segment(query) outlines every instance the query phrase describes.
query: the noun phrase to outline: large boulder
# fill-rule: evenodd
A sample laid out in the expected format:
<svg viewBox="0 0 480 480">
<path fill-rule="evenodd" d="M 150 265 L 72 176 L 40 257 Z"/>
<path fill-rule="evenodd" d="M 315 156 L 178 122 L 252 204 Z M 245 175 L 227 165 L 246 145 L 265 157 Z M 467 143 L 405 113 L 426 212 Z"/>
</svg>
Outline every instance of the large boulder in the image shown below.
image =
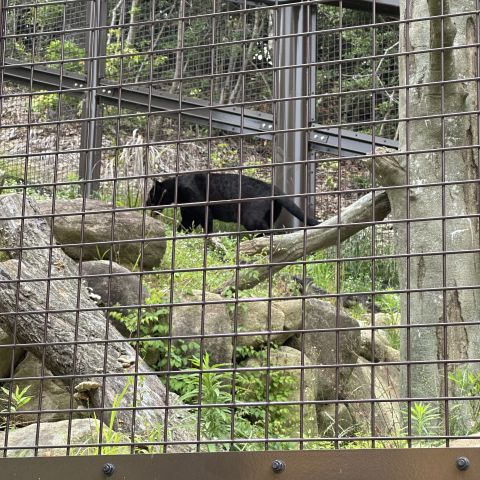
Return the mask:
<svg viewBox="0 0 480 480">
<path fill-rule="evenodd" d="M 258 347 L 269 339 L 278 345 L 283 344 L 293 333 L 289 331 L 301 328 L 302 306 L 300 300 L 284 300 L 271 302 L 271 308 L 268 301 L 248 302 L 240 302 L 236 310 L 233 303 L 227 303 L 222 295 L 205 292 L 205 307 L 203 308 L 202 291 L 194 290 L 191 294 L 182 296 L 180 301 L 184 303 L 192 302 L 194 305 L 172 306 L 172 336 L 190 336 L 201 335 L 203 326 L 203 335 L 208 336 L 203 340 L 204 349 L 209 352 L 213 363 L 231 363 L 233 353 L 233 340 L 235 328 L 240 335 L 236 336 L 236 345 L 240 347 L 245 346 Z M 186 342 L 200 342 L 200 338 L 185 338 Z M 275 331 L 279 333 L 269 335 L 267 331 Z"/>
<path fill-rule="evenodd" d="M 38 418 L 38 414 L 27 413 L 33 411 L 44 410 L 49 413 L 41 413 L 41 421 L 48 422 L 66 419 L 69 417 L 69 409 L 78 407 L 76 400 L 72 398 L 64 383 L 56 379 L 48 369 L 42 368 L 42 364 L 32 353 L 27 353 L 25 359 L 21 361 L 15 371 L 12 388 L 15 393 L 17 386 L 20 391 L 27 387 L 26 395 L 33 398 L 20 408 L 17 408 L 15 413 L 12 418 L 14 423 L 24 425 L 37 422 Z M 40 380 L 41 376 L 45 379 Z M 40 391 L 41 393 L 41 403 L 40 400 Z"/>
<path fill-rule="evenodd" d="M 85 281 L 94 293 L 100 297 L 99 302 L 103 306 L 110 307 L 114 306 L 125 307 L 120 311 L 126 311 L 129 307 L 143 304 L 147 294 L 145 287 L 141 284 L 139 274 L 131 272 L 130 270 L 116 263 L 105 260 L 90 261 L 82 262 L 82 276 L 85 276 Z"/>
<path fill-rule="evenodd" d="M 95 445 L 102 441 L 99 437 L 100 425 L 98 420 L 85 418 L 81 419 L 66 420 L 57 422 L 37 423 L 21 428 L 9 429 L 7 447 L 6 456 L 11 457 L 28 457 L 35 456 L 46 457 L 67 455 L 67 448 L 60 445 L 83 445 L 79 447 L 70 448 L 70 455 L 94 455 L 98 453 L 98 447 L 88 445 Z M 113 432 L 105 425 L 103 425 L 103 442 L 106 442 L 105 438 L 114 437 L 119 442 L 128 443 L 128 438 Z M 115 453 L 130 453 L 130 446 L 115 446 Z M 5 432 L 1 431 L 0 436 L 0 443 L 5 446 Z M 33 447 L 38 444 L 42 446 L 37 450 Z M 37 426 L 39 437 L 37 442 Z"/>
<path fill-rule="evenodd" d="M 344 310 L 339 310 L 337 319 L 337 310 L 335 306 L 327 302 L 316 299 L 305 299 L 305 333 L 295 335 L 287 344 L 300 350 L 303 345 L 305 355 L 319 368 L 315 369 L 316 400 L 328 400 L 341 397 L 353 368 L 341 366 L 356 363 L 357 357 L 356 353 L 360 347 L 360 337 L 359 322 L 347 315 Z"/>
<path fill-rule="evenodd" d="M 300 329 L 302 322 L 302 301 L 298 299 L 290 299 L 288 300 L 245 302 L 240 302 L 237 309 L 230 308 L 230 313 L 239 333 L 260 332 L 266 332 L 253 335 L 241 335 L 237 337 L 237 346 L 252 346 L 256 347 L 269 340 L 281 346 L 287 339 L 294 334 L 290 330 Z M 277 333 L 268 335 L 269 330 Z"/>
<path fill-rule="evenodd" d="M 131 272 L 130 270 L 116 263 L 105 260 L 94 260 L 90 261 L 82 262 L 82 275 L 93 294 L 98 296 L 97 303 L 102 306 L 109 307 L 119 306 L 114 310 L 126 315 L 132 306 L 144 304 L 148 294 L 147 290 L 141 283 L 139 274 Z M 106 314 L 110 317 L 113 324 L 125 337 L 129 337 L 130 333 L 124 324 L 112 316 L 108 315 L 109 310 Z"/>
<path fill-rule="evenodd" d="M 302 389 L 302 367 L 311 365 L 311 361 L 304 354 L 303 363 L 301 351 L 288 347 L 283 346 L 270 352 L 269 367 L 288 367 L 283 370 L 272 370 L 270 373 L 270 389 L 274 388 L 274 383 L 272 380 L 272 375 L 279 374 L 283 377 L 289 377 L 292 383 L 290 385 L 291 391 L 287 398 L 281 400 L 288 401 L 299 402 L 295 405 L 285 406 L 278 407 L 284 410 L 288 409 L 289 413 L 288 418 L 285 418 L 283 422 L 286 430 L 282 433 L 287 437 L 300 437 L 307 438 L 316 437 L 318 432 L 316 413 L 314 404 L 308 404 L 303 406 L 303 432 L 300 432 L 300 421 L 302 414 L 300 402 L 304 401 L 306 402 L 315 400 L 315 376 L 312 370 L 303 368 L 303 395 L 301 395 Z M 257 358 L 250 358 L 241 366 L 251 368 L 268 366 L 266 360 L 261 360 Z M 266 383 L 266 375 L 265 370 L 259 370 L 252 374 L 259 375 L 262 382 Z M 277 407 L 271 405 L 268 411 L 273 412 Z"/>
<path fill-rule="evenodd" d="M 80 259 L 89 260 L 110 259 L 110 253 L 114 261 L 127 266 L 136 266 L 151 269 L 159 265 L 165 251 L 166 243 L 162 238 L 164 234 L 164 226 L 160 221 L 138 211 L 115 211 L 110 204 L 96 200 L 88 200 L 83 207 L 83 198 L 71 200 L 56 200 L 54 215 L 75 214 L 66 216 L 55 216 L 53 223 L 54 235 L 58 245 L 65 245 L 63 249 L 67 255 L 76 260 Z M 38 202 L 38 209 L 45 217 L 52 226 L 52 212 L 52 201 Z M 86 244 L 80 247 L 79 243 Z M 144 246 L 142 251 L 142 242 Z"/>
<path fill-rule="evenodd" d="M 373 334 L 373 329 L 361 330 L 361 337 L 360 348 L 357 353 L 362 357 L 373 362 L 398 362 L 400 359 L 400 352 L 389 345 L 387 336 L 384 330 L 375 329 Z"/>
<path fill-rule="evenodd" d="M 233 348 L 232 339 L 231 335 L 233 331 L 232 322 L 226 308 L 223 297 L 214 293 L 205 292 L 205 306 L 202 306 L 202 291 L 195 290 L 189 295 L 183 296 L 181 300 L 184 303 L 192 302 L 192 305 L 178 306 L 172 306 L 172 337 L 184 337 L 173 342 L 178 345 L 182 341 L 183 343 L 196 342 L 200 343 L 200 338 L 187 338 L 189 337 L 202 334 L 206 336 L 203 341 L 204 350 L 209 353 L 212 364 L 225 363 L 229 364 L 232 362 Z M 227 334 L 226 336 L 220 336 L 208 338 L 209 335 L 218 335 Z"/>
<path fill-rule="evenodd" d="M 398 365 L 390 365 L 374 366 L 372 376 L 372 367 L 366 359 L 358 357 L 355 367 L 349 380 L 345 395 L 348 400 L 358 400 L 348 404 L 348 408 L 359 431 L 373 436 L 397 436 L 401 432 L 402 422 L 399 399 L 400 372 Z M 375 421 L 375 428 L 372 433 L 372 404 Z M 372 401 L 372 385 L 375 399 L 382 400 L 377 402 Z"/>
</svg>

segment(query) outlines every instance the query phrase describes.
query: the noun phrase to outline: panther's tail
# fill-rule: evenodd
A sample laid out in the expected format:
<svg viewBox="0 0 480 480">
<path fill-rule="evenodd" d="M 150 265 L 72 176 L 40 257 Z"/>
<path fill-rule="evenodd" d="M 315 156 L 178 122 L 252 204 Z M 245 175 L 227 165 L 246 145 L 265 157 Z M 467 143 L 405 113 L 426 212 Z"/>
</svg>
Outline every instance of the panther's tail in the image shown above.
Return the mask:
<svg viewBox="0 0 480 480">
<path fill-rule="evenodd" d="M 305 220 L 305 215 L 303 211 L 289 198 L 275 198 L 275 202 L 276 202 L 288 211 L 294 216 L 302 222 Z M 319 221 L 313 218 L 306 216 L 306 224 L 309 226 L 314 226 L 319 224 Z M 279 191 L 278 194 L 282 194 Z"/>
</svg>

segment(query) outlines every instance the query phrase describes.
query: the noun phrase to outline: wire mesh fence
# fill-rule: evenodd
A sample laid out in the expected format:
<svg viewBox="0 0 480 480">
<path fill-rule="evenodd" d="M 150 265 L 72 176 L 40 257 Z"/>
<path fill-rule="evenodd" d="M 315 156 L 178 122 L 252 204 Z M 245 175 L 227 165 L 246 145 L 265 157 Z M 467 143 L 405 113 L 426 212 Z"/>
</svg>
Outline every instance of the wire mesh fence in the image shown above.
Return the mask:
<svg viewBox="0 0 480 480">
<path fill-rule="evenodd" d="M 209 1 L 2 1 L 0 22 L 1 85 L 0 230 L 0 441 L 4 456 L 73 456 L 142 453 L 438 447 L 475 443 L 479 434 L 478 229 L 478 6 L 476 1 L 403 2 L 397 16 L 379 0 L 360 12 L 338 3 L 307 0 L 293 3 Z"/>
</svg>

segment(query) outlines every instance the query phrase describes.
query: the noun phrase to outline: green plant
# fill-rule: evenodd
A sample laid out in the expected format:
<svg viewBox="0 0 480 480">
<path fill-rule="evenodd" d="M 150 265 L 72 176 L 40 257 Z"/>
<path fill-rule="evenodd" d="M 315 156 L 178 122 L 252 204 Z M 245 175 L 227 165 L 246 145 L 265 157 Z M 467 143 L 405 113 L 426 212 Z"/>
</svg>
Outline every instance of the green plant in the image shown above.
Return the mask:
<svg viewBox="0 0 480 480">
<path fill-rule="evenodd" d="M 84 64 L 85 50 L 72 41 L 68 40 L 53 39 L 49 43 L 45 50 L 45 60 L 52 62 L 60 62 L 54 63 L 53 67 L 58 69 L 63 68 L 65 72 L 84 73 Z M 41 119 L 45 120 L 49 118 L 54 118 L 58 116 L 59 102 L 60 100 L 62 109 L 75 110 L 78 114 L 81 104 L 81 100 L 71 95 L 44 92 L 40 92 L 32 97 L 32 110 L 38 114 Z"/>
<path fill-rule="evenodd" d="M 239 163 L 239 154 L 238 150 L 227 143 L 217 143 L 214 147 L 211 153 L 211 159 L 213 166 L 219 168 L 231 166 L 237 166 Z"/>
<path fill-rule="evenodd" d="M 291 399 L 297 384 L 294 376 L 282 370 L 273 370 L 268 375 L 264 370 L 242 372 L 236 375 L 236 400 L 245 403 L 259 403 L 267 401 L 267 377 L 268 379 L 268 401 L 273 402 L 281 402 Z M 298 414 L 296 405 L 272 405 L 268 407 L 254 405 L 242 407 L 241 412 L 244 417 L 249 419 L 259 430 L 264 431 L 268 416 L 268 431 L 270 436 L 281 438 L 289 435 L 288 428 L 290 418 Z M 237 358 L 241 361 L 248 359 L 252 359 L 261 366 L 267 366 L 267 353 L 265 349 L 258 350 L 250 346 L 237 348 Z M 277 443 L 278 448 L 292 448 L 291 444 L 287 447 L 284 443 Z M 274 352 L 278 347 L 274 344 L 270 344 L 270 352 Z"/>
<path fill-rule="evenodd" d="M 63 69 L 68 72 L 83 73 L 85 69 L 83 59 L 85 56 L 85 50 L 72 41 L 68 40 L 52 39 L 48 45 L 45 52 L 45 57 L 47 61 L 54 62 L 58 62 L 62 61 Z M 60 62 L 55 67 L 60 69 Z"/>
<path fill-rule="evenodd" d="M 97 447 L 87 447 L 74 450 L 74 455 L 110 455 L 131 454 L 130 440 L 126 435 L 120 432 L 116 431 L 116 426 L 118 413 L 121 409 L 125 399 L 126 394 L 134 387 L 134 377 L 127 377 L 126 382 L 121 392 L 115 395 L 107 422 L 105 422 L 105 428 L 101 428 L 101 421 L 95 421 L 95 428 L 98 441 L 101 445 Z M 161 436 L 162 427 L 159 423 L 154 425 L 148 425 L 148 434 L 144 437 L 135 436 L 135 444 L 142 446 L 135 447 L 135 453 L 156 453 L 156 447 L 148 444 L 156 442 Z M 143 377 L 139 375 L 137 388 L 140 395 L 142 390 Z M 102 414 L 108 412 L 107 408 Z M 95 413 L 93 418 L 97 420 Z M 132 405 L 123 405 L 123 407 L 128 406 Z M 141 445 L 143 443 L 147 445 Z"/>
<path fill-rule="evenodd" d="M 392 254 L 392 245 L 386 241 L 377 242 L 375 254 L 378 258 L 373 265 L 371 260 L 355 259 L 359 257 L 371 256 L 373 239 L 370 230 L 363 230 L 342 243 L 340 254 L 335 247 L 315 253 L 307 258 L 307 276 L 311 277 L 315 285 L 330 293 L 337 291 L 337 279 L 340 284 L 339 293 L 351 293 L 368 292 L 398 287 L 398 275 L 396 266 L 394 261 L 390 259 L 382 259 L 381 256 Z M 375 273 L 375 285 L 372 285 L 373 270 Z M 337 258 L 350 259 L 336 262 Z M 296 274 L 300 272 L 297 267 Z"/>
<path fill-rule="evenodd" d="M 13 391 L 6 387 L 0 387 L 3 394 L 0 398 L 0 404 L 4 406 L 0 412 L 2 414 L 9 414 L 7 418 L 1 420 L 0 426 L 4 427 L 8 423 L 11 429 L 16 426 L 15 417 L 13 414 L 20 410 L 32 400 L 32 396 L 27 395 L 30 385 L 28 385 L 22 389 L 17 385 Z"/>
<path fill-rule="evenodd" d="M 112 405 L 112 409 L 110 413 L 110 417 L 106 428 L 100 431 L 100 422 L 95 422 L 96 430 L 99 442 L 103 445 L 98 448 L 98 454 L 106 455 L 121 454 L 126 454 L 131 452 L 127 445 L 118 445 L 122 443 L 126 443 L 126 437 L 121 433 L 116 431 L 116 421 L 118 413 L 118 409 L 121 408 L 122 401 L 130 388 L 133 387 L 133 377 L 128 377 L 124 387 L 120 393 L 115 396 Z"/>
<path fill-rule="evenodd" d="M 122 29 L 108 29 L 108 35 L 109 41 L 107 45 L 106 55 L 107 54 L 105 67 L 106 75 L 109 79 L 117 79 L 121 73 L 124 78 L 130 76 L 138 77 L 143 72 L 148 72 L 150 69 L 150 62 L 152 62 L 152 68 L 156 69 L 163 65 L 166 61 L 168 57 L 158 54 L 152 56 L 147 52 L 142 52 L 125 42 L 122 37 Z"/>
<path fill-rule="evenodd" d="M 375 296 L 375 302 L 382 312 L 386 313 L 386 317 L 384 321 L 386 325 L 391 326 L 398 325 L 400 322 L 400 294 L 383 294 Z M 389 328 L 385 330 L 390 346 L 398 350 L 400 349 L 400 329 L 396 328 Z"/>
<path fill-rule="evenodd" d="M 141 308 L 140 315 L 138 310 L 132 310 L 127 313 L 118 312 L 114 311 L 110 313 L 111 317 L 122 323 L 133 336 L 145 337 L 145 340 L 140 340 L 140 352 L 143 358 L 155 358 L 156 360 L 151 366 L 159 370 L 162 370 L 168 367 L 171 369 L 182 369 L 188 366 L 190 356 L 198 353 L 200 349 L 199 342 L 190 341 L 176 340 L 174 344 L 166 339 L 159 339 L 154 337 L 169 337 L 168 312 L 168 308 L 155 306 L 151 307 L 147 307 Z M 146 299 L 146 304 L 155 305 L 161 304 L 165 302 L 165 292 L 161 290 L 157 289 L 150 291 L 150 296 Z M 176 391 L 176 385 L 174 377 L 171 381 L 171 388 Z"/>
<path fill-rule="evenodd" d="M 232 434 L 231 425 L 233 420 L 235 426 L 234 437 L 248 439 L 260 434 L 251 423 L 242 416 L 242 409 L 235 410 L 230 405 L 220 406 L 232 402 L 231 384 L 233 373 L 221 370 L 227 365 L 221 364 L 210 365 L 209 354 L 205 353 L 202 360 L 198 356 L 191 359 L 192 368 L 198 372 L 177 375 L 177 383 L 180 387 L 181 400 L 187 403 L 203 406 L 200 410 L 200 425 L 203 438 L 209 440 L 219 440 L 219 442 L 206 444 L 207 451 L 232 450 L 244 450 L 248 446 L 241 443 L 231 445 L 222 441 L 230 438 Z"/>
<path fill-rule="evenodd" d="M 57 187 L 56 192 L 56 197 L 59 199 L 73 199 L 77 198 L 80 194 L 80 186 L 78 182 L 79 178 L 77 173 L 71 172 L 67 174 L 66 179 L 67 182 L 72 182 L 71 184 L 63 185 Z"/>
<path fill-rule="evenodd" d="M 466 435 L 480 432 L 480 400 L 477 399 L 480 397 L 480 372 L 474 371 L 468 367 L 466 368 L 458 368 L 448 374 L 448 378 L 453 383 L 454 389 L 459 396 L 466 397 L 472 397 L 472 399 L 462 401 L 452 402 L 450 409 L 450 428 L 453 434 L 462 435 Z"/>
<path fill-rule="evenodd" d="M 439 432 L 442 416 L 439 407 L 426 402 L 414 402 L 410 409 L 412 436 L 425 437 L 435 435 Z M 406 415 L 405 410 L 403 415 Z"/>
</svg>

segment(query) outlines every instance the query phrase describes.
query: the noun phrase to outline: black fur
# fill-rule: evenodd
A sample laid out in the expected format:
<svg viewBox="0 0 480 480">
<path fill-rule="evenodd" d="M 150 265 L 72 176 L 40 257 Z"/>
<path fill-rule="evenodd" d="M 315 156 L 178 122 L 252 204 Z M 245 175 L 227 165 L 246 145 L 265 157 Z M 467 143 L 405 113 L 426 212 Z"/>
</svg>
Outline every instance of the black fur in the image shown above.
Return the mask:
<svg viewBox="0 0 480 480">
<path fill-rule="evenodd" d="M 182 219 L 179 229 L 189 230 L 198 225 L 202 226 L 205 232 L 212 232 L 213 219 L 229 222 L 239 222 L 248 231 L 269 229 L 271 222 L 271 211 L 272 201 L 268 199 L 256 199 L 260 197 L 268 197 L 272 195 L 272 185 L 257 179 L 241 175 L 241 199 L 250 199 L 241 203 L 241 210 L 240 219 L 238 219 L 238 202 L 220 203 L 208 205 L 208 219 L 206 223 L 206 205 L 184 207 L 180 207 Z M 179 175 L 176 203 L 179 204 L 201 202 L 206 202 L 207 183 L 208 181 L 209 201 L 233 200 L 239 198 L 239 176 L 235 174 L 213 173 L 192 173 Z M 150 191 L 146 206 L 167 205 L 175 203 L 176 178 L 169 178 L 161 182 L 157 181 Z M 279 217 L 282 207 L 303 222 L 304 218 L 304 212 L 288 198 L 273 198 L 273 222 Z M 317 225 L 317 221 L 308 217 L 305 222 L 310 226 Z M 279 189 L 274 188 L 275 196 L 284 194 Z"/>
</svg>

